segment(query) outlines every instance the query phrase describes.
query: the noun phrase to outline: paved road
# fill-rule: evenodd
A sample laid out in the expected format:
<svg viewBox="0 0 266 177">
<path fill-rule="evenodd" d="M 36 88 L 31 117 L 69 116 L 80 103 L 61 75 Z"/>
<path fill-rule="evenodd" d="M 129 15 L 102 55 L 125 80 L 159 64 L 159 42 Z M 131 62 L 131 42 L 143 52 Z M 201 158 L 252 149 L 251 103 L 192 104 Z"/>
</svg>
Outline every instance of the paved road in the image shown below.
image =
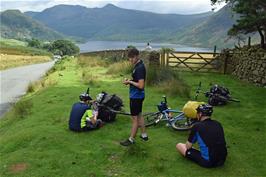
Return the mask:
<svg viewBox="0 0 266 177">
<path fill-rule="evenodd" d="M 35 81 L 37 80 L 49 69 L 53 66 L 54 62 L 47 62 L 49 63 L 36 64 L 25 66 L 10 69 L 6 70 L 0 71 L 1 86 L 0 95 L 1 93 L 0 99 L 1 97 L 0 104 L 0 118 L 2 117 L 5 112 L 7 112 L 11 105 L 13 103 L 17 101 L 19 97 L 25 94 L 28 85 L 31 81 Z"/>
</svg>

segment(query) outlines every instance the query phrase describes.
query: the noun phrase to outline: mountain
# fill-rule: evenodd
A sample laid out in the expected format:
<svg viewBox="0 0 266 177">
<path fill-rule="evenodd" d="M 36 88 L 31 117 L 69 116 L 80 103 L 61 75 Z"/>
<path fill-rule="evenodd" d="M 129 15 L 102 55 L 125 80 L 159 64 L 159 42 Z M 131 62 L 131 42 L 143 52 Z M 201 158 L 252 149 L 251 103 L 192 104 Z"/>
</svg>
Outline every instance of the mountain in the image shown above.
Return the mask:
<svg viewBox="0 0 266 177">
<path fill-rule="evenodd" d="M 123 9 L 110 4 L 109 4 L 101 8 L 87 8 L 82 6 L 66 5 L 59 5 L 46 9 L 41 12 L 26 12 L 25 14 L 43 23 L 49 27 L 66 35 L 81 37 L 90 40 L 110 40 L 145 41 L 164 41 L 175 32 L 186 28 L 196 23 L 203 21 L 214 13 L 210 12 L 201 14 L 189 15 L 165 14 L 160 14 L 135 10 Z"/>
<path fill-rule="evenodd" d="M 5 11 L 0 13 L 1 25 L 0 24 L 1 37 L 8 38 L 22 39 L 27 38 L 35 38 L 49 40 L 59 39 L 65 37 L 63 35 L 47 27 L 41 23 L 22 13 L 18 10 L 7 10 Z"/>
<path fill-rule="evenodd" d="M 191 26 L 188 28 L 184 30 L 178 31 L 176 31 L 173 38 L 168 40 L 173 41 L 177 41 L 181 43 L 185 43 L 191 45 L 198 46 L 202 46 L 203 42 L 205 47 L 213 47 L 214 45 L 223 46 L 232 46 L 235 41 L 231 39 L 232 40 L 228 39 L 227 33 L 228 31 L 233 25 L 236 21 L 236 20 L 239 16 L 233 13 L 231 9 L 228 5 L 224 6 L 224 7 L 214 14 L 210 16 L 202 22 L 199 23 Z"/>
</svg>

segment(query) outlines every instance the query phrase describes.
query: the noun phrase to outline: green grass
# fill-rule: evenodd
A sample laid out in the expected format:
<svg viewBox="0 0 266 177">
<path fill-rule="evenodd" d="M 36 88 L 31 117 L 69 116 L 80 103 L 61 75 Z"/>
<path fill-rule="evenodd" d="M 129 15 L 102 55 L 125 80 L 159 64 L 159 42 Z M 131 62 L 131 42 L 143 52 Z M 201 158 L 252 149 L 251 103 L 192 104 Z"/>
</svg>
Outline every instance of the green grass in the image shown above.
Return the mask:
<svg viewBox="0 0 266 177">
<path fill-rule="evenodd" d="M 1 38 L 0 41 L 0 52 L 1 54 L 18 55 L 44 55 L 49 56 L 53 55 L 51 53 L 46 51 L 42 49 L 32 48 L 33 47 L 28 47 L 26 42 L 16 40 L 12 39 L 7 39 Z"/>
<path fill-rule="evenodd" d="M 21 41 L 14 39 L 10 39 L 0 38 L 0 45 L 4 45 L 15 46 L 27 46 L 27 42 Z"/>
<path fill-rule="evenodd" d="M 203 89 L 209 88 L 209 83 L 216 83 L 226 85 L 235 97 L 241 100 L 241 102 L 215 108 L 213 117 L 223 124 L 229 151 L 227 161 L 223 167 L 212 169 L 204 169 L 181 157 L 176 151 L 175 146 L 177 142 L 185 142 L 189 132 L 178 132 L 167 127 L 163 124 L 148 129 L 150 140 L 143 143 L 138 137 L 136 144 L 127 148 L 119 146 L 119 141 L 128 137 L 131 124 L 130 117 L 119 115 L 116 122 L 108 124 L 99 130 L 85 133 L 73 133 L 68 130 L 68 118 L 72 104 L 78 100 L 78 95 L 90 86 L 92 97 L 104 90 L 110 93 L 115 93 L 124 99 L 125 111 L 129 111 L 128 100 L 128 88 L 121 84 L 122 76 L 106 74 L 108 67 L 96 66 L 87 68 L 87 72 L 93 77 L 97 77 L 96 84 L 90 85 L 84 84 L 82 77 L 83 69 L 77 64 L 76 60 L 66 60 L 57 65 L 55 70 L 51 71 L 47 77 L 52 80 L 56 80 L 57 84 L 33 92 L 22 98 L 21 102 L 31 102 L 29 110 L 22 118 L 15 108 L 5 115 L 0 121 L 1 146 L 0 151 L 0 176 L 110 176 L 197 176 L 244 176 L 265 176 L 265 121 L 266 93 L 264 88 L 259 88 L 236 80 L 228 75 L 194 73 L 184 72 L 178 74 L 191 88 L 196 88 L 200 80 L 203 84 Z M 155 105 L 161 100 L 162 93 L 154 86 L 147 86 L 146 91 L 146 98 L 144 104 L 144 112 L 156 111 Z M 173 108 L 181 108 L 186 102 L 188 98 L 179 96 L 169 97 L 169 105 Z M 25 169 L 18 171 L 11 167 L 17 164 L 24 164 Z M 200 100 L 207 101 L 202 95 Z"/>
</svg>

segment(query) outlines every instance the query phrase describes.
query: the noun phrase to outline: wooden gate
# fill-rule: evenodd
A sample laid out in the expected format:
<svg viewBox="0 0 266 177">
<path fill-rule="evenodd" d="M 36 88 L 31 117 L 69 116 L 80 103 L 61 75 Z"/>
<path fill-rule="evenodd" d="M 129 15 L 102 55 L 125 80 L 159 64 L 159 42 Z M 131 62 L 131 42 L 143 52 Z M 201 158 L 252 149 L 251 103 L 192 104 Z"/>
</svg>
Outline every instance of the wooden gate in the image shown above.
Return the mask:
<svg viewBox="0 0 266 177">
<path fill-rule="evenodd" d="M 187 70 L 201 72 L 221 72 L 224 65 L 224 62 L 218 59 L 218 53 L 206 52 L 170 52 L 161 55 L 161 64 L 167 66 L 172 67 L 176 67 L 183 70 Z"/>
</svg>

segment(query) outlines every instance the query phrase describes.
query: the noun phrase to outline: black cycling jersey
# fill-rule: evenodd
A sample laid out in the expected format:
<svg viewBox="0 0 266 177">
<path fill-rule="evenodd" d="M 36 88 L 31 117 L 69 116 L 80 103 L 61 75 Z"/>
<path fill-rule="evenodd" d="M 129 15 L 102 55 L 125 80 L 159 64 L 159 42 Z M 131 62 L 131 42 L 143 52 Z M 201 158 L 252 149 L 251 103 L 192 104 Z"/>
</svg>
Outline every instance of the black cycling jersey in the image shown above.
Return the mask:
<svg viewBox="0 0 266 177">
<path fill-rule="evenodd" d="M 198 142 L 200 150 L 201 155 L 205 160 L 209 161 L 215 165 L 215 163 L 219 163 L 221 161 L 225 161 L 227 154 L 226 144 L 224 136 L 224 132 L 222 127 L 220 123 L 214 120 L 208 119 L 205 120 L 194 125 L 191 130 L 188 140 L 190 142 L 194 144 L 194 143 Z"/>
</svg>

